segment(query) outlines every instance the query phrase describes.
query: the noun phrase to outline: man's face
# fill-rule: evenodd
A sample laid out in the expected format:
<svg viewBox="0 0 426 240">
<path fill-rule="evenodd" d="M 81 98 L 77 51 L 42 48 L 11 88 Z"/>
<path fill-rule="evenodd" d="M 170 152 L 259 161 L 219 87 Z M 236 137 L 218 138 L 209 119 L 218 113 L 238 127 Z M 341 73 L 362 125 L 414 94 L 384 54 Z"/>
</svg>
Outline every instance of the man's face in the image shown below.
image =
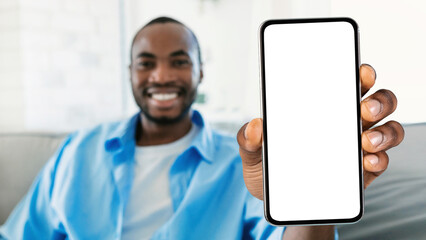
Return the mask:
<svg viewBox="0 0 426 240">
<path fill-rule="evenodd" d="M 174 23 L 158 23 L 147 26 L 139 33 L 132 48 L 132 62 L 130 68 L 133 95 L 138 105 L 146 117 L 154 122 L 166 124 L 176 122 L 183 118 L 188 111 L 196 96 L 196 91 L 202 77 L 202 72 L 198 58 L 197 47 L 189 31 L 184 26 Z"/>
</svg>

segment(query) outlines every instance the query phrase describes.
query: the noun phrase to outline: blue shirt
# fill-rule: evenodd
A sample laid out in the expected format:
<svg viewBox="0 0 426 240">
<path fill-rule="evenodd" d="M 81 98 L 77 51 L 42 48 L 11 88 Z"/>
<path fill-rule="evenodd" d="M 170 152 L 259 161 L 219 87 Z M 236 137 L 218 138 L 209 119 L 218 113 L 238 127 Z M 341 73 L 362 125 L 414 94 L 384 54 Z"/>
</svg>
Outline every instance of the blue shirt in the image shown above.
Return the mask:
<svg viewBox="0 0 426 240">
<path fill-rule="evenodd" d="M 133 177 L 136 126 L 140 123 L 140 113 L 125 122 L 101 125 L 93 129 L 80 131 L 70 135 L 38 175 L 27 194 L 14 210 L 5 224 L 0 229 L 0 234 L 8 239 L 120 239 L 122 228 L 124 211 L 132 185 Z M 263 216 L 263 203 L 249 193 L 245 186 L 242 173 L 242 165 L 235 136 L 227 136 L 213 131 L 206 125 L 198 111 L 193 111 L 192 122 L 200 127 L 200 132 L 191 143 L 190 147 L 177 157 L 170 170 L 170 190 L 173 204 L 174 214 L 151 238 L 156 239 L 281 239 L 284 229 L 268 225 Z"/>
</svg>

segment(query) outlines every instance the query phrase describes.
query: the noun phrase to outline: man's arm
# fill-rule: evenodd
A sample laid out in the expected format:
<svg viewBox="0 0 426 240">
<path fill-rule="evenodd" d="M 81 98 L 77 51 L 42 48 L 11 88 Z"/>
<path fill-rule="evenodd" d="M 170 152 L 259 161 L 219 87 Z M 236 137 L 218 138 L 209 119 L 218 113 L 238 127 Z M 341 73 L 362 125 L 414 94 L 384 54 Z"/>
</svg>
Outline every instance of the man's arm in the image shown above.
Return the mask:
<svg viewBox="0 0 426 240">
<path fill-rule="evenodd" d="M 398 145 L 404 139 L 404 131 L 402 127 L 398 122 L 390 121 L 378 127 L 373 128 L 371 127 L 395 111 L 397 104 L 397 100 L 395 96 L 391 91 L 382 89 L 371 95 L 361 102 L 361 114 L 363 131 L 362 138 L 362 146 L 364 153 L 363 159 L 364 171 L 364 188 L 368 187 L 374 179 L 384 172 L 388 165 L 389 159 L 385 151 Z M 243 174 L 246 186 L 252 195 L 259 199 L 263 200 L 262 150 L 262 146 L 263 124 L 262 119 L 254 119 L 249 123 L 244 125 L 238 133 L 237 138 L 240 148 L 240 153 L 243 165 Z M 330 226 L 293 226 L 287 228 L 282 239 L 334 239 L 334 227 Z M 376 77 L 375 71 L 370 65 L 362 65 L 360 70 L 361 82 L 361 90 L 363 97 L 367 92 L 374 85 Z"/>
<path fill-rule="evenodd" d="M 287 239 L 296 240 L 303 240 L 310 239 L 323 240 L 334 239 L 335 231 L 334 226 L 330 226 L 328 225 L 326 226 L 291 226 L 287 227 L 284 233 L 283 240 L 289 240 Z"/>
</svg>

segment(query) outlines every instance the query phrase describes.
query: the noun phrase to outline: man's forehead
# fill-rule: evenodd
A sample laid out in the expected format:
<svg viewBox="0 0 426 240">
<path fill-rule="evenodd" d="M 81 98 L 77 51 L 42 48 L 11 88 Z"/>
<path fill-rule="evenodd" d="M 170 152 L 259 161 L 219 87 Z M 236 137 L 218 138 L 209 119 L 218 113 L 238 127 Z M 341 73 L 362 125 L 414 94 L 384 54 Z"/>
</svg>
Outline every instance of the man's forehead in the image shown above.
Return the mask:
<svg viewBox="0 0 426 240">
<path fill-rule="evenodd" d="M 195 43 L 191 35 L 190 31 L 181 24 L 173 23 L 155 23 L 144 28 L 137 34 L 133 48 L 133 53 L 136 54 L 141 51 L 174 51 L 178 49 L 181 49 L 189 51 L 195 48 Z"/>
</svg>

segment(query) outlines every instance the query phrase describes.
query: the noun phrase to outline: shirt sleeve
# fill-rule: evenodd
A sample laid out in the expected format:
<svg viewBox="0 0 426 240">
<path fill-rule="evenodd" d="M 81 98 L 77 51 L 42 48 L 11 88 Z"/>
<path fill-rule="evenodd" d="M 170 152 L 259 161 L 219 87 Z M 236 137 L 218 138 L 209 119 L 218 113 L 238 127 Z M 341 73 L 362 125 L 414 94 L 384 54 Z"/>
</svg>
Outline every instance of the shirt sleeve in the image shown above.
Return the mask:
<svg viewBox="0 0 426 240">
<path fill-rule="evenodd" d="M 285 227 L 277 227 L 269 224 L 264 218 L 263 203 L 262 201 L 254 197 L 249 193 L 247 195 L 245 207 L 244 229 L 243 234 L 243 239 L 257 239 L 261 240 L 266 239 L 281 240 L 285 231 Z M 335 240 L 339 239 L 338 231 L 335 227 Z"/>
<path fill-rule="evenodd" d="M 281 240 L 286 227 L 277 227 L 269 224 L 264 218 L 263 203 L 262 201 L 254 197 L 247 191 L 247 195 L 245 204 L 244 215 L 245 213 L 244 220 L 244 224 L 243 239 L 256 239 L 261 240 L 266 239 Z"/>
<path fill-rule="evenodd" d="M 15 208 L 4 225 L 0 227 L 0 239 L 65 239 L 66 235 L 63 227 L 59 220 L 55 211 L 52 207 L 51 202 L 52 190 L 54 186 L 54 181 L 57 167 L 60 161 L 61 156 L 67 144 L 70 140 L 72 136 L 69 136 L 58 150 L 49 160 L 35 179 L 28 192 Z"/>
</svg>

